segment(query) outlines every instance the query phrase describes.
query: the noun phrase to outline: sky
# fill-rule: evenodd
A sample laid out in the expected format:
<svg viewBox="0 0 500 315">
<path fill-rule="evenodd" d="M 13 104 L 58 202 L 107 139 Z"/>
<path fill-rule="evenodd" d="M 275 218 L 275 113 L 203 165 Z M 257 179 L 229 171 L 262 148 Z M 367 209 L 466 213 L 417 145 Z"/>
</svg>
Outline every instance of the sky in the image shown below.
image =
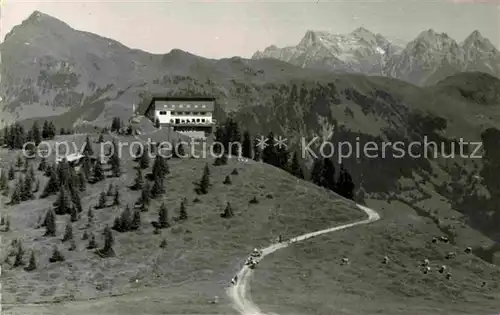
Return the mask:
<svg viewBox="0 0 500 315">
<path fill-rule="evenodd" d="M 298 44 L 307 30 L 329 31 L 335 33 L 347 33 L 361 26 L 375 33 L 380 33 L 391 41 L 410 41 L 421 32 L 431 28 L 438 32 L 443 32 L 460 42 L 476 28 L 495 45 L 500 48 L 500 0 L 483 0 L 479 3 L 469 0 L 371 0 L 360 1 L 354 0 L 336 1 L 332 0 L 272 1 L 255 0 L 251 1 L 212 1 L 202 0 L 196 1 L 180 0 L 176 1 L 158 0 L 115 1 L 95 0 L 82 1 L 0 0 L 1 5 L 0 26 L 0 38 L 25 19 L 36 9 L 66 22 L 75 29 L 87 31 L 117 40 L 127 46 L 155 53 L 166 53 L 176 48 L 209 58 L 222 58 L 235 56 L 250 57 L 257 51 L 271 45 L 280 47 Z"/>
</svg>

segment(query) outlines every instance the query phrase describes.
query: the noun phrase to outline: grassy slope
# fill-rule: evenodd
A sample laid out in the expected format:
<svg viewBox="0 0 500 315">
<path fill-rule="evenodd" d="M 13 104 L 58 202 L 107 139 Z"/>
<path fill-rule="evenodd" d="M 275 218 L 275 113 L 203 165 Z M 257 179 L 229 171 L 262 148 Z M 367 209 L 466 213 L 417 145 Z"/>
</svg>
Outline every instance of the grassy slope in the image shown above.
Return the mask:
<svg viewBox="0 0 500 315">
<path fill-rule="evenodd" d="M 199 180 L 206 159 L 170 160 L 171 173 L 166 182 L 167 192 L 162 201 L 166 202 L 171 216 L 177 216 L 181 199 L 187 197 L 189 220 L 157 235 L 153 235 L 153 229 L 149 222 L 156 219 L 160 200 L 153 202 L 149 212 L 142 215 L 142 230 L 136 233 L 115 234 L 115 250 L 118 257 L 103 260 L 84 248 L 88 242 L 80 240 L 87 222 L 85 213 L 73 227 L 78 249 L 74 253 L 67 250 L 69 244 L 61 244 L 61 239 L 67 218 L 58 217 L 58 238 L 43 238 L 44 229 L 35 229 L 38 218 L 49 207 L 55 198 L 39 199 L 13 207 L 6 207 L 3 211 L 11 217 L 12 232 L 2 234 L 2 262 L 12 238 L 21 238 L 26 249 L 34 249 L 38 259 L 39 270 L 31 273 L 15 269 L 5 264 L 2 269 L 3 303 L 28 303 L 58 299 L 84 299 L 133 292 L 145 286 L 159 287 L 183 284 L 210 283 L 205 287 L 194 286 L 195 296 L 200 296 L 205 300 L 215 295 L 224 296 L 223 289 L 253 247 L 267 245 L 281 233 L 286 237 L 360 218 L 364 215 L 352 204 L 319 189 L 312 184 L 297 180 L 284 172 L 260 163 L 237 164 L 233 162 L 226 166 L 212 168 L 212 187 L 209 194 L 198 198 L 202 201 L 194 204 L 193 181 Z M 128 171 L 119 179 L 108 179 L 103 183 L 88 187 L 82 199 L 85 212 L 88 207 L 95 204 L 99 193 L 111 183 L 118 185 L 122 194 L 122 203 L 132 205 L 139 195 L 135 192 L 131 192 L 125 187 L 133 181 L 133 162 L 124 160 L 124 167 Z M 106 224 L 111 224 L 122 209 L 110 207 L 102 210 L 95 210 L 96 224 L 91 230 L 95 233 L 99 246 L 103 243 L 101 232 Z M 49 264 L 48 259 L 53 245 L 58 245 L 66 258 L 66 262 Z M 229 220 L 220 219 L 219 214 L 229 200 L 237 216 Z M 232 176 L 233 185 L 223 185 L 222 181 L 236 167 L 240 174 Z M 158 247 L 163 237 L 167 238 L 168 246 L 163 251 Z M 248 201 L 255 195 L 261 202 L 256 205 L 249 205 Z M 96 285 L 101 285 L 102 290 L 97 290 Z"/>
<path fill-rule="evenodd" d="M 263 310 L 289 314 L 365 314 L 491 314 L 498 310 L 500 303 L 500 287 L 497 280 L 500 275 L 500 268 L 486 263 L 473 255 L 466 255 L 463 250 L 467 244 L 465 239 L 456 246 L 442 243 L 432 244 L 431 237 L 443 235 L 431 220 L 420 217 L 411 209 L 399 202 L 389 204 L 373 200 L 369 205 L 376 209 L 382 209 L 383 220 L 366 226 L 353 228 L 322 236 L 306 242 L 293 245 L 274 254 L 262 261 L 252 283 L 251 292 L 254 300 Z M 430 259 L 433 270 L 427 276 L 420 271 L 419 264 L 425 258 Z M 453 277 L 449 281 L 435 269 L 442 265 L 447 265 Z M 446 252 L 457 251 L 458 259 L 451 261 L 445 259 Z M 350 265 L 340 266 L 341 257 L 349 257 Z M 386 254 L 391 260 L 387 266 L 381 263 Z M 487 287 L 481 288 L 482 281 L 487 281 Z"/>
</svg>

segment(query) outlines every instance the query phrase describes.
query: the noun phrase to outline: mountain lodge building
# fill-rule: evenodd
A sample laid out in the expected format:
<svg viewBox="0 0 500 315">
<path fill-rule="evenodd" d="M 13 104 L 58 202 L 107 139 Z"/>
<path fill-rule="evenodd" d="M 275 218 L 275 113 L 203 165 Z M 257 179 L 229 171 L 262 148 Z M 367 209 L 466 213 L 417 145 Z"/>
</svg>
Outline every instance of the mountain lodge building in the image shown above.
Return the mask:
<svg viewBox="0 0 500 315">
<path fill-rule="evenodd" d="M 170 128 L 177 132 L 181 133 L 194 138 L 205 138 L 213 132 L 216 121 L 213 117 L 213 113 L 215 108 L 215 98 L 211 97 L 170 97 L 156 96 L 151 99 L 148 107 L 140 113 L 148 118 L 155 124 L 159 124 L 161 128 L 166 127 Z"/>
</svg>

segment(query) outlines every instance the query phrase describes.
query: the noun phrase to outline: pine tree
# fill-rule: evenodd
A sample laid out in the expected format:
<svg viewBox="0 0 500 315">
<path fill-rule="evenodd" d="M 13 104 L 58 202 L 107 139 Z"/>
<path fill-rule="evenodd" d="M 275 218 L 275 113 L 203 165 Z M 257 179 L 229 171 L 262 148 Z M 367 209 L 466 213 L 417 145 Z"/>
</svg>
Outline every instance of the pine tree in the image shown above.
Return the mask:
<svg viewBox="0 0 500 315">
<path fill-rule="evenodd" d="M 61 253 L 57 247 L 57 246 L 54 245 L 52 255 L 49 259 L 49 261 L 50 263 L 61 262 L 65 260 L 64 256 Z"/>
<path fill-rule="evenodd" d="M 76 243 L 75 239 L 71 239 L 70 242 L 70 246 L 68 247 L 68 251 L 72 251 L 76 250 Z"/>
<path fill-rule="evenodd" d="M 106 199 L 106 194 L 105 192 L 101 192 L 99 198 L 97 205 L 96 204 L 95 209 L 102 209 L 106 207 L 107 197 Z"/>
<path fill-rule="evenodd" d="M 200 194 L 206 194 L 208 193 L 208 189 L 210 185 L 210 171 L 207 163 L 205 165 L 202 177 L 200 181 L 196 190 L 197 193 Z"/>
<path fill-rule="evenodd" d="M 109 184 L 108 187 L 106 194 L 106 196 L 110 197 L 114 196 L 115 192 L 113 191 L 115 190 L 113 184 Z"/>
<path fill-rule="evenodd" d="M 113 197 L 113 206 L 119 206 L 120 204 L 120 194 L 118 189 L 116 189 Z"/>
<path fill-rule="evenodd" d="M 119 232 L 123 232 L 130 231 L 132 224 L 132 216 L 131 211 L 128 205 L 127 205 L 119 217 L 116 218 L 113 226 L 112 229 L 117 231 Z"/>
<path fill-rule="evenodd" d="M 327 158 L 323 158 L 323 166 L 321 174 L 321 181 L 320 186 L 324 187 L 333 191 L 337 190 L 336 189 L 335 176 L 335 168 L 333 163 L 331 159 Z"/>
<path fill-rule="evenodd" d="M 131 230 L 136 230 L 140 228 L 141 226 L 141 211 L 137 209 L 135 211 L 134 209 L 133 217 L 131 223 Z"/>
<path fill-rule="evenodd" d="M 91 207 L 89 207 L 87 214 L 88 224 L 86 225 L 90 227 L 92 224 L 93 223 L 94 215 Z"/>
<path fill-rule="evenodd" d="M 179 220 L 183 221 L 188 219 L 188 215 L 186 210 L 185 201 L 185 200 L 181 202 L 180 207 L 179 216 Z"/>
<path fill-rule="evenodd" d="M 225 209 L 224 208 L 224 212 L 219 215 L 223 218 L 230 218 L 234 216 L 234 214 L 231 206 L 229 202 L 228 202 Z"/>
<path fill-rule="evenodd" d="M 163 203 L 162 203 L 159 210 L 159 227 L 162 228 L 166 228 L 170 227 L 170 225 L 168 215 L 168 211 L 166 205 Z"/>
<path fill-rule="evenodd" d="M 47 171 L 49 174 L 49 179 L 41 196 L 41 198 L 45 198 L 56 193 L 60 189 L 61 185 L 56 171 L 54 166 L 49 166 Z"/>
<path fill-rule="evenodd" d="M 16 205 L 20 203 L 22 198 L 22 179 L 19 179 L 19 180 L 14 188 L 11 198 L 10 205 Z"/>
<path fill-rule="evenodd" d="M 5 169 L 1 169 L 3 170 L 0 170 L 1 174 L 0 175 L 0 190 L 2 190 L 6 188 L 8 184 L 8 180 L 7 173 Z"/>
<path fill-rule="evenodd" d="M 94 167 L 93 172 L 93 181 L 94 183 L 99 182 L 105 179 L 104 171 L 103 171 L 101 163 L 98 161 L 97 161 Z"/>
<path fill-rule="evenodd" d="M 49 130 L 49 126 L 47 121 L 44 121 L 42 129 L 42 139 L 44 140 L 48 140 L 49 138 L 50 131 Z"/>
<path fill-rule="evenodd" d="M 56 235 L 56 216 L 55 212 L 51 209 L 49 209 L 46 214 L 44 221 L 45 226 L 46 230 L 44 236 L 51 237 L 57 236 Z"/>
<path fill-rule="evenodd" d="M 67 222 L 65 229 L 65 231 L 63 237 L 62 242 L 65 242 L 69 240 L 73 239 L 73 231 L 72 227 L 71 222 Z"/>
<path fill-rule="evenodd" d="M 25 176 L 24 180 L 22 180 L 21 185 L 22 185 L 21 194 L 21 200 L 24 201 L 31 200 L 33 197 L 33 186 L 32 188 L 33 183 L 33 179 L 28 175 L 29 176 Z"/>
<path fill-rule="evenodd" d="M 16 168 L 20 169 L 21 168 L 23 167 L 23 160 L 21 156 L 20 155 L 17 157 L 16 164 Z"/>
<path fill-rule="evenodd" d="M 141 211 L 147 211 L 151 200 L 151 188 L 148 182 L 146 182 L 142 190 L 140 199 L 141 207 Z"/>
<path fill-rule="evenodd" d="M 61 162 L 58 163 L 57 168 L 56 170 L 60 185 L 69 188 L 70 182 L 71 181 L 70 166 L 66 158 L 63 158 Z"/>
<path fill-rule="evenodd" d="M 296 177 L 300 179 L 304 179 L 304 175 L 299 160 L 299 156 L 297 152 L 293 155 L 293 156 L 290 168 L 290 173 Z"/>
<path fill-rule="evenodd" d="M 147 147 L 144 147 L 139 158 L 139 165 L 140 169 L 146 169 L 149 167 L 150 163 L 150 159 L 149 152 L 150 152 Z"/>
<path fill-rule="evenodd" d="M 70 198 L 69 193 L 65 187 L 61 185 L 58 198 L 54 206 L 55 213 L 58 215 L 64 215 L 70 213 L 71 206 L 69 196 Z"/>
<path fill-rule="evenodd" d="M 92 169 L 91 162 L 90 158 L 86 157 L 83 157 L 81 161 L 82 161 L 82 165 L 80 171 L 80 172 L 84 174 L 85 176 L 86 181 L 89 182 L 89 178 L 90 180 L 92 176 Z"/>
<path fill-rule="evenodd" d="M 25 265 L 24 264 L 23 259 L 24 254 L 24 250 L 22 246 L 22 244 L 20 241 L 17 243 L 17 247 L 15 256 L 15 260 L 13 264 L 13 265 L 14 268 Z"/>
<path fill-rule="evenodd" d="M 119 148 L 117 143 L 114 139 L 113 144 L 114 149 L 109 162 L 111 166 L 111 172 L 113 177 L 119 177 L 122 175 L 121 166 L 121 162 Z"/>
<path fill-rule="evenodd" d="M 289 155 L 290 155 L 287 149 L 283 146 L 281 146 L 276 150 L 277 166 L 282 169 L 288 172 L 290 171 L 289 164 Z"/>
<path fill-rule="evenodd" d="M 15 171 L 13 167 L 11 166 L 8 171 L 8 180 L 10 181 L 15 179 Z"/>
<path fill-rule="evenodd" d="M 167 243 L 166 239 L 163 239 L 159 246 L 161 248 L 165 248 L 167 247 Z"/>
<path fill-rule="evenodd" d="M 228 174 L 225 178 L 225 181 L 224 179 L 223 184 L 228 185 L 230 185 L 232 183 L 231 179 L 229 175 Z"/>
<path fill-rule="evenodd" d="M 82 237 L 82 240 L 87 240 L 89 238 L 87 230 L 84 230 Z"/>
<path fill-rule="evenodd" d="M 35 182 L 35 186 L 33 190 L 33 193 L 38 193 L 40 188 L 40 181 L 37 179 Z"/>
<path fill-rule="evenodd" d="M 45 157 L 42 157 L 40 163 L 38 167 L 38 171 L 45 172 L 45 171 L 47 167 L 47 162 Z"/>
<path fill-rule="evenodd" d="M 89 157 L 93 156 L 94 154 L 94 153 L 91 142 L 89 136 L 87 136 L 86 139 L 84 148 L 83 153 L 84 156 Z"/>
<path fill-rule="evenodd" d="M 100 255 L 104 257 L 111 257 L 115 255 L 113 248 L 114 241 L 113 234 L 109 226 L 106 226 L 103 233 L 104 235 L 104 246 L 102 250 L 100 251 Z"/>
<path fill-rule="evenodd" d="M 154 199 L 158 198 L 160 196 L 165 193 L 164 181 L 162 178 L 158 177 L 154 180 L 153 188 L 152 186 L 151 193 L 151 198 Z"/>
<path fill-rule="evenodd" d="M 250 135 L 248 131 L 245 131 L 243 135 L 242 152 L 242 156 L 246 158 L 251 159 L 253 158 L 252 153 L 252 143 Z"/>
<path fill-rule="evenodd" d="M 338 180 L 337 181 L 336 188 L 336 192 L 342 196 L 348 199 L 354 200 L 354 192 L 355 186 L 353 180 L 351 176 L 345 168 L 344 168 L 342 164 L 341 167 Z"/>
<path fill-rule="evenodd" d="M 274 142 L 274 135 L 271 131 L 268 136 L 268 141 L 272 142 L 266 146 L 263 150 L 262 155 L 262 160 L 263 162 L 274 166 L 279 167 L 279 161 L 275 146 L 274 145 L 273 140 Z"/>
<path fill-rule="evenodd" d="M 103 143 L 104 141 L 104 137 L 102 132 L 99 136 L 98 141 L 98 143 Z"/>
<path fill-rule="evenodd" d="M 170 172 L 169 169 L 167 162 L 166 162 L 165 158 L 161 157 L 158 153 L 155 158 L 155 159 L 152 170 L 153 178 L 155 180 L 158 178 L 163 179 Z"/>
<path fill-rule="evenodd" d="M 140 190 L 142 189 L 144 184 L 144 180 L 142 174 L 142 172 L 140 168 L 137 168 L 136 175 L 134 182 L 134 183 L 131 187 L 132 190 Z"/>
<path fill-rule="evenodd" d="M 89 242 L 87 248 L 88 249 L 90 250 L 93 249 L 97 248 L 97 244 L 96 242 L 95 235 L 91 233 Z"/>
<path fill-rule="evenodd" d="M 323 165 L 323 160 L 318 158 L 314 160 L 313 165 L 311 172 L 311 181 L 318 186 L 321 186 L 323 181 L 322 179 Z"/>
<path fill-rule="evenodd" d="M 82 168 L 78 172 L 77 176 L 77 180 L 80 192 L 84 192 L 86 189 L 87 182 L 87 178 Z"/>
<path fill-rule="evenodd" d="M 28 266 L 26 266 L 25 271 L 29 272 L 35 270 L 36 270 L 37 266 L 36 262 L 36 258 L 33 249 L 31 252 L 30 258 L 28 264 Z"/>
<path fill-rule="evenodd" d="M 41 143 L 42 137 L 39 126 L 37 121 L 35 121 L 32 127 L 31 132 L 32 140 L 35 144 L 37 146 Z"/>
</svg>

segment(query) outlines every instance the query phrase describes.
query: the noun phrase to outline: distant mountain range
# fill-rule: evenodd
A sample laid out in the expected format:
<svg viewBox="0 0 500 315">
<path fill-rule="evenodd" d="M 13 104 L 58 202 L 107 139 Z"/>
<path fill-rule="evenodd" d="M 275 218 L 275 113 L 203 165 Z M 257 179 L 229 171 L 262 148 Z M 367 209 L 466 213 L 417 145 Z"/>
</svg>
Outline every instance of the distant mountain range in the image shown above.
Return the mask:
<svg viewBox="0 0 500 315">
<path fill-rule="evenodd" d="M 417 85 L 431 85 L 453 74 L 466 71 L 480 71 L 496 76 L 500 75 L 500 52 L 490 41 L 482 36 L 477 30 L 472 32 L 462 43 L 458 43 L 444 33 L 438 33 L 431 29 L 422 32 L 404 47 L 393 44 L 383 36 L 379 34 L 375 34 L 364 28 L 359 28 L 348 34 L 344 35 L 333 34 L 326 32 L 308 31 L 298 45 L 282 48 L 274 46 L 267 47 L 263 52 L 258 51 L 253 55 L 253 59 L 271 58 L 285 61 L 304 68 L 325 69 L 337 72 L 361 73 L 369 75 L 382 75 L 404 80 Z"/>
</svg>

